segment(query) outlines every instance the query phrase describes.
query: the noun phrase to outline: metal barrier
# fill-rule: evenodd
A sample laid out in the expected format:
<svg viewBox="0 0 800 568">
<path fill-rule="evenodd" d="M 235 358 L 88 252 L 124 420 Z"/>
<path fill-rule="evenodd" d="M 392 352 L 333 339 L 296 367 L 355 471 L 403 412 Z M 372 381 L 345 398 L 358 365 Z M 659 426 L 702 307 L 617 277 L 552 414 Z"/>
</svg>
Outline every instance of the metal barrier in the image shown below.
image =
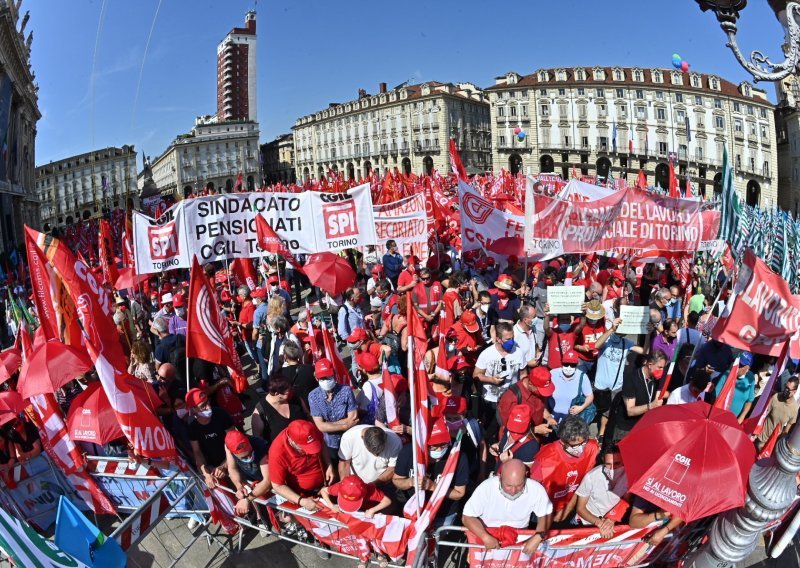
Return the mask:
<svg viewBox="0 0 800 568">
<path fill-rule="evenodd" d="M 254 524 L 251 519 L 240 517 L 233 517 L 241 526 L 259 531 L 262 536 L 270 536 L 327 554 L 357 561 L 378 564 L 379 560 L 375 558 L 366 558 L 364 554 L 359 555 L 348 551 L 368 551 L 355 542 L 360 538 L 349 533 L 349 526 L 337 520 L 313 514 L 305 510 L 286 506 L 273 494 L 252 500 L 254 512 L 259 524 Z M 286 535 L 285 528 L 292 522 L 303 526 L 302 530 Z M 322 543 L 318 537 L 320 534 L 337 535 L 341 531 L 342 535 L 333 537 L 329 544 Z M 228 487 L 220 486 L 222 490 L 233 496 L 236 492 Z M 406 564 L 391 563 L 387 565 L 394 568 L 403 568 Z M 238 549 L 241 550 L 243 535 L 240 533 Z M 317 530 L 308 530 L 309 523 L 313 523 Z M 279 516 L 285 516 L 288 521 L 280 521 Z"/>
</svg>

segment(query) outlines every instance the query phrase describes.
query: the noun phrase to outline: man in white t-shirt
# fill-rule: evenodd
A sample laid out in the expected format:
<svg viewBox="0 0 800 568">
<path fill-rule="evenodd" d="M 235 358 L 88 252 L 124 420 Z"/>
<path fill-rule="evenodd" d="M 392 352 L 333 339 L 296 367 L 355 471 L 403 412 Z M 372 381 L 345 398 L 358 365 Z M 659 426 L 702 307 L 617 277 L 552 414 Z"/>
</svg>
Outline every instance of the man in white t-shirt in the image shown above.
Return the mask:
<svg viewBox="0 0 800 568">
<path fill-rule="evenodd" d="M 356 475 L 366 483 L 374 483 L 379 486 L 390 483 L 394 474 L 397 458 L 403 446 L 401 439 L 395 433 L 376 426 L 360 425 L 347 430 L 342 437 L 339 449 L 339 478 L 343 479 L 350 475 Z"/>
<path fill-rule="evenodd" d="M 666 405 L 688 404 L 699 401 L 704 401 L 710 384 L 710 377 L 708 373 L 703 370 L 697 370 L 693 375 L 690 382 L 674 390 L 669 396 Z"/>
<path fill-rule="evenodd" d="M 496 335 L 495 344 L 484 350 L 478 358 L 475 368 L 474 378 L 483 383 L 484 393 L 484 400 L 492 407 L 496 406 L 497 400 L 510 386 L 518 381 L 520 377 L 520 372 L 527 369 L 525 355 L 520 347 L 516 343 L 514 331 L 510 324 L 502 322 L 495 325 Z"/>
<path fill-rule="evenodd" d="M 578 519 L 587 524 L 597 526 L 600 530 L 600 534 L 605 538 L 610 538 L 613 534 L 614 525 L 621 519 L 625 512 L 626 506 L 630 504 L 632 497 L 629 493 L 628 482 L 618 446 L 612 446 L 603 454 L 603 463 L 589 471 L 584 477 L 576 491 Z"/>
<path fill-rule="evenodd" d="M 533 329 L 533 322 L 536 316 L 535 308 L 529 305 L 523 305 L 518 311 L 519 319 L 513 328 L 515 341 L 524 354 L 526 364 L 531 367 L 534 363 L 537 355 L 535 333 Z"/>
<path fill-rule="evenodd" d="M 462 521 L 464 526 L 482 541 L 485 547 L 490 550 L 500 547 L 499 541 L 487 529 L 507 526 L 518 529 L 527 529 L 530 521 L 531 513 L 537 516 L 536 533 L 523 543 L 523 551 L 530 556 L 546 538 L 551 522 L 553 506 L 543 486 L 537 482 L 527 477 L 527 471 L 523 462 L 515 458 L 504 463 L 499 476 L 490 477 L 479 485 L 464 506 Z"/>
</svg>

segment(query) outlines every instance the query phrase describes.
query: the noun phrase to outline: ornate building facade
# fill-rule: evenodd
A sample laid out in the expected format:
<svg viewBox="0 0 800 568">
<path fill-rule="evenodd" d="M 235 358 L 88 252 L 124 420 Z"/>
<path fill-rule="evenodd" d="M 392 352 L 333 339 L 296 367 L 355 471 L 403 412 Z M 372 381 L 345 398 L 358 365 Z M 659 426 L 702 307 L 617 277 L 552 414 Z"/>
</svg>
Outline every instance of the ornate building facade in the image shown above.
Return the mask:
<svg viewBox="0 0 800 568">
<path fill-rule="evenodd" d="M 243 182 L 248 189 L 255 189 L 260 179 L 258 153 L 259 128 L 257 123 L 246 121 L 217 122 L 217 117 L 198 117 L 194 128 L 187 134 L 179 135 L 162 154 L 150 161 L 153 180 L 163 196 L 178 199 L 206 187 L 229 192 L 233 190 L 239 173 L 243 173 Z M 140 190 L 144 182 L 143 174 L 139 174 Z"/>
<path fill-rule="evenodd" d="M 332 104 L 326 109 L 298 119 L 293 126 L 296 176 L 299 182 L 324 176 L 329 169 L 340 173 L 347 179 L 367 178 L 374 169 L 381 172 L 395 168 L 402 172 L 431 173 L 434 168 L 444 173 L 449 171 L 449 138 L 455 139 L 466 169 L 470 174 L 486 171 L 491 165 L 489 106 L 482 91 L 470 83 L 451 84 L 428 82 L 416 85 L 401 85 L 389 91 L 383 82 L 377 95 L 370 95 L 361 89 L 357 100 Z"/>
<path fill-rule="evenodd" d="M 135 198 L 137 193 L 136 151 L 133 145 L 124 145 L 120 148 L 110 147 L 62 159 L 36 168 L 36 192 L 41 204 L 41 221 L 45 230 L 70 224 L 106 213 L 117 207 L 125 208 L 128 198 Z"/>
<path fill-rule="evenodd" d="M 23 226 L 27 224 L 40 229 L 39 201 L 35 187 L 35 147 L 36 125 L 41 116 L 38 106 L 38 87 L 34 82 L 35 76 L 30 67 L 30 56 L 33 32 L 24 35 L 29 16 L 27 12 L 20 18 L 21 0 L 0 0 L 0 139 L 4 142 L 0 154 L 0 253 L 9 251 L 24 242 Z"/>
<path fill-rule="evenodd" d="M 551 172 L 570 178 L 573 169 L 583 175 L 632 179 L 643 169 L 650 184 L 667 187 L 669 176 L 668 160 L 673 160 L 682 188 L 688 175 L 694 192 L 704 193 L 708 197 L 721 189 L 723 149 L 726 145 L 735 171 L 735 189 L 749 203 L 763 206 L 776 203 L 778 198 L 777 143 L 773 109 L 764 92 L 746 82 L 736 85 L 717 76 L 693 72 L 683 73 L 678 70 L 610 67 L 579 67 L 571 68 L 541 69 L 527 76 L 511 72 L 497 78 L 495 85 L 486 89 L 491 105 L 493 169 L 497 172 L 501 168 L 533 174 Z M 518 127 L 527 134 L 522 141 L 513 133 Z"/>
<path fill-rule="evenodd" d="M 271 142 L 261 145 L 261 151 L 263 160 L 264 178 L 267 184 L 273 184 L 279 182 L 286 184 L 295 182 L 294 143 L 293 135 L 290 133 L 281 135 Z"/>
</svg>

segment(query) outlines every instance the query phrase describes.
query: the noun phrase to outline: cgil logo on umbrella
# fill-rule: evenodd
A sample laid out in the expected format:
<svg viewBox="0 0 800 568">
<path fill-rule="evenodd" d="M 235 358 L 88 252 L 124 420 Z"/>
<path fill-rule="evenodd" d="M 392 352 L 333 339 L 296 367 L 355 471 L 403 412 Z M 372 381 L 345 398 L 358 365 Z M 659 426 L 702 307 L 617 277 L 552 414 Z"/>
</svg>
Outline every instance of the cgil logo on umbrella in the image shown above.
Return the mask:
<svg viewBox="0 0 800 568">
<path fill-rule="evenodd" d="M 691 459 L 681 454 L 676 454 L 673 460 L 668 467 L 664 476 L 666 480 L 678 485 L 682 482 L 691 465 Z"/>
</svg>

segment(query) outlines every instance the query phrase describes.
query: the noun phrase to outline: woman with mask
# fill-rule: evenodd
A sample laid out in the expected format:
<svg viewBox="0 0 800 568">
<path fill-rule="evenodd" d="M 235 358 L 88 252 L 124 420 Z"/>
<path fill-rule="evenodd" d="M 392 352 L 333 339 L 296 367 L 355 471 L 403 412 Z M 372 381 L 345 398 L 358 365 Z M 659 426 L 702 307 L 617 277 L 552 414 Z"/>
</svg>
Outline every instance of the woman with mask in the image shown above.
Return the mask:
<svg viewBox="0 0 800 568">
<path fill-rule="evenodd" d="M 169 331 L 172 334 L 186 335 L 187 329 L 187 302 L 184 296 L 180 294 L 174 296 L 173 302 L 174 314 L 168 319 Z"/>
<path fill-rule="evenodd" d="M 514 324 L 518 311 L 522 303 L 514 290 L 514 283 L 511 277 L 505 274 L 501 274 L 495 284 L 496 291 L 492 296 L 492 304 L 497 312 L 499 321 Z"/>
<path fill-rule="evenodd" d="M 584 372 L 578 369 L 579 357 L 574 351 L 569 351 L 563 355 L 561 368 L 554 368 L 551 372 L 551 380 L 555 388 L 551 398 L 552 404 L 552 414 L 556 421 L 561 422 L 567 415 L 579 415 L 593 403 L 594 397 L 590 381 Z M 584 401 L 579 405 L 572 402 L 579 395 L 583 395 Z"/>
<path fill-rule="evenodd" d="M 273 376 L 268 383 L 266 396 L 256 406 L 252 415 L 252 433 L 266 440 L 268 445 L 294 420 L 306 420 L 307 417 L 300 402 L 294 398 L 294 393 L 287 378 L 280 373 Z"/>
<path fill-rule="evenodd" d="M 132 344 L 130 362 L 128 372 L 135 377 L 147 382 L 152 383 L 156 378 L 156 371 L 150 346 L 145 340 L 137 340 Z"/>
<path fill-rule="evenodd" d="M 309 394 L 309 406 L 312 419 L 318 430 L 322 432 L 327 452 L 334 467 L 338 465 L 338 452 L 342 434 L 349 429 L 359 423 L 357 404 L 351 387 L 336 382 L 332 364 L 328 359 L 322 358 L 315 363 L 315 375 L 319 386 Z"/>
</svg>

